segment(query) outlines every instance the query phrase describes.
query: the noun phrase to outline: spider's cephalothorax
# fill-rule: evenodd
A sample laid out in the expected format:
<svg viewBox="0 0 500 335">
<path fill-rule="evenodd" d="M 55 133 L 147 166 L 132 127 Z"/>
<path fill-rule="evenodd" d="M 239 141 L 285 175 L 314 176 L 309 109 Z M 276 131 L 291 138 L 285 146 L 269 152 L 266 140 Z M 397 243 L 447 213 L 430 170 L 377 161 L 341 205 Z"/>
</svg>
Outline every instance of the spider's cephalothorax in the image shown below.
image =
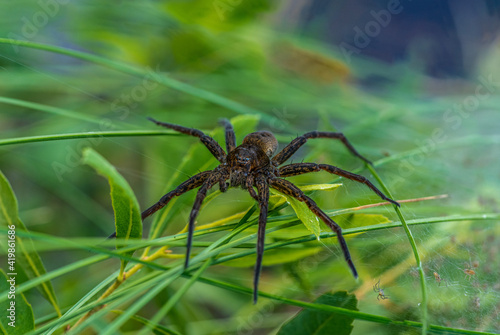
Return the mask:
<svg viewBox="0 0 500 335">
<path fill-rule="evenodd" d="M 267 131 L 260 131 L 249 134 L 245 137 L 241 145 L 228 152 L 226 163 L 229 169 L 230 179 L 230 186 L 235 187 L 241 187 L 245 189 L 253 187 L 253 180 L 258 174 L 267 175 L 274 172 L 274 165 L 271 164 L 271 157 L 278 147 L 278 143 L 273 134 Z"/>
<path fill-rule="evenodd" d="M 303 193 L 297 186 L 283 178 L 321 170 L 365 184 L 383 199 L 399 206 L 397 202 L 387 197 L 368 180 L 364 177 L 341 169 L 331 165 L 311 163 L 297 163 L 278 167 L 293 155 L 308 139 L 317 138 L 330 138 L 340 140 L 351 153 L 370 164 L 368 160 L 359 154 L 347 140 L 342 133 L 312 131 L 296 138 L 274 156 L 279 144 L 273 134 L 267 131 L 254 132 L 246 136 L 241 145 L 237 146 L 233 128 L 227 119 L 220 122 L 225 126 L 226 153 L 216 141 L 199 130 L 149 119 L 158 125 L 189 135 L 198 137 L 211 153 L 221 164 L 213 170 L 201 172 L 185 181 L 172 191 L 166 194 L 155 204 L 142 213 L 143 220 L 165 206 L 174 196 L 178 196 L 192 189 L 199 188 L 190 216 L 188 227 L 187 249 L 184 267 L 188 267 L 196 217 L 203 201 L 209 189 L 218 184 L 222 192 L 226 191 L 228 186 L 245 188 L 259 204 L 260 213 L 257 240 L 257 258 L 255 267 L 254 286 L 254 302 L 257 302 L 258 286 L 264 249 L 264 242 L 270 187 L 299 200 L 307 205 L 311 211 L 333 230 L 336 234 L 346 261 L 354 276 L 357 277 L 357 272 L 353 263 L 340 227 L 316 205 L 314 201 Z"/>
</svg>

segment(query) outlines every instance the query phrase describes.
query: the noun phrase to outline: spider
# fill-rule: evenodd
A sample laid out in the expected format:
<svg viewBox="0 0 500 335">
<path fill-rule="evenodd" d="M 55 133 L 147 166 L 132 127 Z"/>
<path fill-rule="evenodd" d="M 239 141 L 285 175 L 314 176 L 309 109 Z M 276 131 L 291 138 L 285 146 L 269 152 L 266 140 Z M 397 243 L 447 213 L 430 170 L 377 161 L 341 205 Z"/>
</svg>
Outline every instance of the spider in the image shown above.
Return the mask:
<svg viewBox="0 0 500 335">
<path fill-rule="evenodd" d="M 438 286 L 440 286 L 443 281 L 445 282 L 446 286 L 448 286 L 447 282 L 436 272 L 434 270 L 433 274 L 435 278 L 435 279 L 438 283 Z"/>
<path fill-rule="evenodd" d="M 335 232 L 345 259 L 355 278 L 359 277 L 353 263 L 345 240 L 342 235 L 341 227 L 321 210 L 314 201 L 303 193 L 296 185 L 282 178 L 313 172 L 324 171 L 365 184 L 379 196 L 383 199 L 400 207 L 399 203 L 387 197 L 366 178 L 331 165 L 312 163 L 296 163 L 278 167 L 293 155 L 308 139 L 321 138 L 339 139 L 351 153 L 369 164 L 372 163 L 358 153 L 342 133 L 313 131 L 305 134 L 294 139 L 278 153 L 274 155 L 278 148 L 278 142 L 272 133 L 268 131 L 258 131 L 247 135 L 239 146 L 236 146 L 236 137 L 231 123 L 224 118 L 220 122 L 225 128 L 226 153 L 214 139 L 199 130 L 162 122 L 148 118 L 157 125 L 168 128 L 187 135 L 198 137 L 211 153 L 220 163 L 215 169 L 198 173 L 181 184 L 176 188 L 163 196 L 160 200 L 142 213 L 142 221 L 167 205 L 172 198 L 199 187 L 189 218 L 185 267 L 188 268 L 196 217 L 208 191 L 218 183 L 221 192 L 225 192 L 230 187 L 240 187 L 248 191 L 250 195 L 258 202 L 260 211 L 257 238 L 257 256 L 254 274 L 253 287 L 253 300 L 256 304 L 264 249 L 264 241 L 267 218 L 269 195 L 269 187 L 273 188 L 306 204 L 310 210 Z"/>
<path fill-rule="evenodd" d="M 469 282 L 470 280 L 476 273 L 474 270 L 470 269 L 463 269 L 463 273 L 464 272 L 466 276 L 465 275 L 466 279 L 468 276 Z"/>
<path fill-rule="evenodd" d="M 377 298 L 377 300 L 381 300 L 380 299 L 384 300 L 389 299 L 389 296 L 387 296 L 384 294 L 384 290 L 380 288 L 380 278 L 379 280 L 373 287 L 374 292 L 378 293 Z"/>
</svg>

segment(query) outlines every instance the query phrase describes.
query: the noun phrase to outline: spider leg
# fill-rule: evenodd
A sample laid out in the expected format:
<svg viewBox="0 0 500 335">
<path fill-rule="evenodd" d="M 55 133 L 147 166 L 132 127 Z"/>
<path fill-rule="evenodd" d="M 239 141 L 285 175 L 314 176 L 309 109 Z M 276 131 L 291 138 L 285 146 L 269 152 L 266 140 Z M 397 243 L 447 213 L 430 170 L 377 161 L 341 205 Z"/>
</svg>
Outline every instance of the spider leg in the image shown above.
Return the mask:
<svg viewBox="0 0 500 335">
<path fill-rule="evenodd" d="M 260 200 L 260 199 L 255 191 L 253 187 L 254 183 L 254 177 L 251 175 L 249 175 L 246 180 L 246 187 L 249 193 L 255 200 L 259 202 Z"/>
<path fill-rule="evenodd" d="M 168 204 L 169 201 L 175 196 L 179 196 L 184 193 L 188 191 L 198 187 L 202 185 L 213 172 L 214 171 L 204 171 L 190 178 L 184 182 L 180 184 L 177 188 L 164 195 L 159 201 L 141 213 L 142 220 L 153 214 Z"/>
<path fill-rule="evenodd" d="M 188 234 L 186 248 L 185 268 L 187 268 L 189 264 L 189 261 L 195 225 L 195 221 L 198 214 L 203 201 L 205 198 L 208 190 L 218 183 L 221 177 L 221 173 L 214 172 L 208 177 L 198 191 L 190 214 L 188 228 Z"/>
<path fill-rule="evenodd" d="M 400 207 L 399 203 L 391 199 L 386 196 L 364 176 L 358 175 L 331 165 L 324 164 L 308 163 L 297 163 L 284 166 L 278 169 L 281 177 L 286 177 L 324 170 L 332 174 L 338 175 L 345 178 L 365 184 L 367 186 L 379 196 L 383 199 L 392 203 Z"/>
<path fill-rule="evenodd" d="M 279 191 L 295 198 L 305 203 L 311 211 L 333 230 L 336 234 L 345 259 L 355 278 L 358 277 L 357 271 L 352 261 L 347 244 L 342 234 L 341 227 L 322 211 L 312 199 L 307 196 L 296 186 L 292 183 L 286 180 L 277 178 L 273 178 L 269 180 L 269 185 Z"/>
<path fill-rule="evenodd" d="M 226 159 L 226 154 L 222 148 L 214 139 L 207 135 L 206 135 L 201 131 L 196 129 L 184 127 L 183 126 L 157 121 L 152 118 L 147 118 L 151 121 L 160 126 L 174 130 L 184 134 L 193 136 L 198 137 L 201 141 L 208 149 L 211 153 L 219 162 L 224 163 Z"/>
<path fill-rule="evenodd" d="M 227 153 L 231 152 L 236 146 L 236 139 L 233 127 L 229 120 L 225 119 L 222 119 L 218 122 L 222 125 L 225 126 L 225 133 L 226 149 Z"/>
<path fill-rule="evenodd" d="M 202 185 L 212 172 L 213 171 L 204 171 L 190 178 L 184 182 L 180 184 L 177 188 L 164 195 L 159 201 L 141 213 L 141 219 L 144 221 L 148 217 L 156 212 L 168 204 L 168 203 L 173 197 L 178 196 Z M 115 232 L 109 236 L 108 239 L 115 238 L 117 233 Z"/>
<path fill-rule="evenodd" d="M 259 219 L 257 239 L 257 245 L 256 250 L 257 254 L 257 258 L 255 266 L 254 280 L 253 284 L 254 286 L 253 297 L 254 305 L 257 301 L 258 295 L 258 287 L 262 266 L 262 262 L 264 250 L 265 231 L 267 220 L 268 209 L 269 195 L 269 188 L 267 183 L 264 177 L 258 177 L 255 181 L 258 191 L 260 213 L 259 214 Z"/>
<path fill-rule="evenodd" d="M 336 132 L 328 132 L 312 131 L 298 137 L 293 140 L 275 156 L 272 160 L 275 165 L 280 165 L 290 158 L 300 147 L 306 143 L 308 139 L 321 138 L 325 138 L 336 139 L 340 140 L 349 151 L 354 155 L 358 157 L 367 163 L 372 165 L 371 161 L 370 161 L 357 152 L 357 151 L 342 133 Z"/>
</svg>

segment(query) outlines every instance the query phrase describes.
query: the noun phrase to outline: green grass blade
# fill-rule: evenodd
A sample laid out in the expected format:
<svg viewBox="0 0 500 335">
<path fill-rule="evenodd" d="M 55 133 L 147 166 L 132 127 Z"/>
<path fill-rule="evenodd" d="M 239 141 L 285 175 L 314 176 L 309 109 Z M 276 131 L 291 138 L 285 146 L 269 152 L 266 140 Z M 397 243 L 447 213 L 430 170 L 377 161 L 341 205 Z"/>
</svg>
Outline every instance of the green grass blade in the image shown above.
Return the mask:
<svg viewBox="0 0 500 335">
<path fill-rule="evenodd" d="M 416 243 L 411 231 L 405 219 L 402 214 L 400 208 L 394 205 L 395 210 L 407 235 L 409 241 L 415 258 L 417 269 L 419 273 L 420 277 L 420 281 L 422 301 L 420 306 L 422 315 L 422 335 L 426 335 L 428 327 L 428 309 L 427 288 L 426 284 L 425 275 L 420 257 Z M 382 189 L 388 197 L 393 198 L 390 192 L 383 182 L 374 168 L 369 164 L 367 164 L 368 168 L 375 178 L 379 183 L 381 185 Z"/>
<path fill-rule="evenodd" d="M 131 65 L 114 61 L 95 55 L 83 52 L 50 45 L 26 41 L 16 40 L 5 38 L 0 38 L 0 44 L 7 44 L 41 50 L 60 54 L 94 63 L 134 76 L 142 78 L 148 76 L 154 81 L 162 85 L 193 96 L 213 103 L 239 114 L 250 114 L 259 115 L 267 122 L 277 125 L 285 125 L 282 120 L 236 102 L 209 91 L 204 90 L 176 80 L 165 75 L 161 75 L 150 70 L 144 70 Z"/>
<path fill-rule="evenodd" d="M 102 124 L 102 119 L 88 115 L 83 113 L 79 113 L 64 109 L 45 105 L 37 103 L 20 100 L 13 98 L 4 97 L 0 96 L 0 103 L 3 103 L 22 107 L 36 110 L 48 113 L 57 115 L 71 118 L 97 124 Z"/>
<path fill-rule="evenodd" d="M 156 335 L 182 335 L 182 334 L 167 328 L 159 324 L 153 324 L 152 322 L 145 318 L 137 315 L 131 316 L 131 320 L 134 320 L 146 326 Z M 118 314 L 123 314 L 123 311 L 119 311 L 115 310 L 117 311 L 111 311 Z"/>
<path fill-rule="evenodd" d="M 148 136 L 157 136 L 161 135 L 174 136 L 184 136 L 184 135 L 171 131 L 140 131 L 126 130 L 124 131 L 93 132 L 87 132 L 64 134 L 45 135 L 24 137 L 5 139 L 0 139 L 0 146 L 20 144 L 42 142 L 50 141 L 67 140 L 86 138 L 116 137 Z"/>
<path fill-rule="evenodd" d="M 57 324 L 48 330 L 44 335 L 50 335 L 54 333 L 59 328 L 62 323 L 68 322 L 74 317 L 74 313 L 78 311 L 82 307 L 93 297 L 96 295 L 107 286 L 115 280 L 118 273 L 115 272 L 102 281 L 88 292 L 76 303 L 69 308 L 64 315 L 57 320 Z"/>
<path fill-rule="evenodd" d="M 178 266 L 165 273 L 161 276 L 163 278 L 160 283 L 156 284 L 150 291 L 145 294 L 137 301 L 131 306 L 119 317 L 111 323 L 110 323 L 108 327 L 101 332 L 102 335 L 109 335 L 114 334 L 118 331 L 119 327 L 129 320 L 129 319 L 145 305 L 148 303 L 164 289 L 172 283 L 176 279 L 182 274 L 182 266 Z"/>
<path fill-rule="evenodd" d="M 178 291 L 176 291 L 174 295 L 168 300 L 166 304 L 162 306 L 162 307 L 150 321 L 150 324 L 156 324 L 160 322 L 168 313 L 182 297 L 197 280 L 210 265 L 212 264 L 213 258 L 211 258 L 204 263 Z M 139 333 L 139 335 L 147 335 L 151 329 L 148 327 Z"/>
</svg>

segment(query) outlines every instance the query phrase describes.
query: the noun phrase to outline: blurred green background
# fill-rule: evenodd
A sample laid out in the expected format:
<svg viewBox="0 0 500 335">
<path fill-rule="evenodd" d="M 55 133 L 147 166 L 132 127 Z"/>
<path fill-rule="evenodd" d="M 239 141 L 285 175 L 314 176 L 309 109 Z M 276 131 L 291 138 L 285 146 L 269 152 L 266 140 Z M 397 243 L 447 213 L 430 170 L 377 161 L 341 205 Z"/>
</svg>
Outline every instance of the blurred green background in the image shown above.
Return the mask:
<svg viewBox="0 0 500 335">
<path fill-rule="evenodd" d="M 430 323 L 493 333 L 500 330 L 499 219 L 463 220 L 470 214 L 498 214 L 500 207 L 499 136 L 500 76 L 497 1 L 478 2 L 466 20 L 467 7 L 443 9 L 456 21 L 451 27 L 435 19 L 425 0 L 418 5 L 402 3 L 390 22 L 380 23 L 370 11 L 388 10 L 388 2 L 334 1 L 329 5 L 319 1 L 290 2 L 209 0 L 183 1 L 22 1 L 0 4 L 0 37 L 53 45 L 101 56 L 110 61 L 143 69 L 143 75 L 135 76 L 77 58 L 13 44 L 0 44 L 0 139 L 41 135 L 120 130 L 158 130 L 146 117 L 212 132 L 219 120 L 249 113 L 260 119 L 257 128 L 274 131 L 282 146 L 299 134 L 312 130 L 342 131 L 362 154 L 374 162 L 377 170 L 396 200 L 446 195 L 438 199 L 406 203 L 401 207 L 407 220 L 456 215 L 458 219 L 411 227 L 423 260 L 428 286 Z M 105 238 L 114 231 L 108 183 L 80 161 L 82 148 L 90 146 L 110 161 L 131 185 L 143 210 L 159 199 L 167 189 L 199 171 L 202 166 L 217 166 L 195 155 L 188 164 L 180 165 L 197 140 L 183 136 L 157 136 L 80 139 L 0 146 L 0 168 L 11 183 L 19 201 L 20 215 L 29 230 L 70 239 L 85 237 Z M 357 282 L 352 278 L 333 239 L 324 240 L 314 255 L 264 268 L 260 284 L 263 291 L 307 301 L 328 291 L 348 290 L 357 294 L 359 311 L 403 319 L 419 320 L 419 277 L 407 238 L 401 227 L 368 232 L 347 239 L 361 278 Z M 248 296 L 196 283 L 161 323 L 186 334 L 265 334 L 274 332 L 299 309 L 262 299 L 255 307 Z M 52 281 L 61 306 L 67 309 L 119 266 L 119 261 L 112 259 L 70 273 Z M 292 160 L 328 163 L 373 178 L 360 161 L 352 156 L 338 143 L 326 140 L 309 141 Z M 380 202 L 364 185 L 340 179 L 344 186 L 334 191 L 312 193 L 313 197 L 324 210 L 336 210 Z M 241 189 L 219 196 L 202 211 L 197 224 L 209 223 L 246 210 L 253 202 Z M 234 267 L 212 266 L 205 275 L 251 288 L 254 266 Z M 92 255 L 85 251 L 57 251 L 40 252 L 48 272 Z M 194 194 L 183 195 L 170 215 L 165 236 L 180 231 L 187 221 Z M 399 220 L 390 206 L 363 210 L 378 217 L 347 215 L 336 219 L 345 227 L 364 226 L 363 220 Z M 353 334 L 405 334 L 413 331 L 355 320 Z M 148 318 L 183 284 L 180 279 L 147 305 L 139 314 Z M 51 307 L 35 289 L 26 293 L 37 320 L 53 312 Z M 324 172 L 289 179 L 298 185 L 340 181 Z M 156 75 L 187 84 L 187 91 L 153 81 Z M 379 280 L 390 299 L 379 302 L 371 287 Z M 469 35 L 462 33 L 476 20 L 487 23 Z M 21 107 L 19 101 L 36 103 L 60 109 Z M 141 325 L 131 320 L 121 331 L 131 333 Z M 475 275 L 468 279 L 463 269 L 474 269 Z M 429 31 L 435 31 L 435 41 L 426 37 Z M 247 134 L 236 132 L 238 142 Z M 438 273 L 443 281 L 439 283 L 432 272 Z M 270 236 L 269 241 L 286 237 Z"/>
</svg>

